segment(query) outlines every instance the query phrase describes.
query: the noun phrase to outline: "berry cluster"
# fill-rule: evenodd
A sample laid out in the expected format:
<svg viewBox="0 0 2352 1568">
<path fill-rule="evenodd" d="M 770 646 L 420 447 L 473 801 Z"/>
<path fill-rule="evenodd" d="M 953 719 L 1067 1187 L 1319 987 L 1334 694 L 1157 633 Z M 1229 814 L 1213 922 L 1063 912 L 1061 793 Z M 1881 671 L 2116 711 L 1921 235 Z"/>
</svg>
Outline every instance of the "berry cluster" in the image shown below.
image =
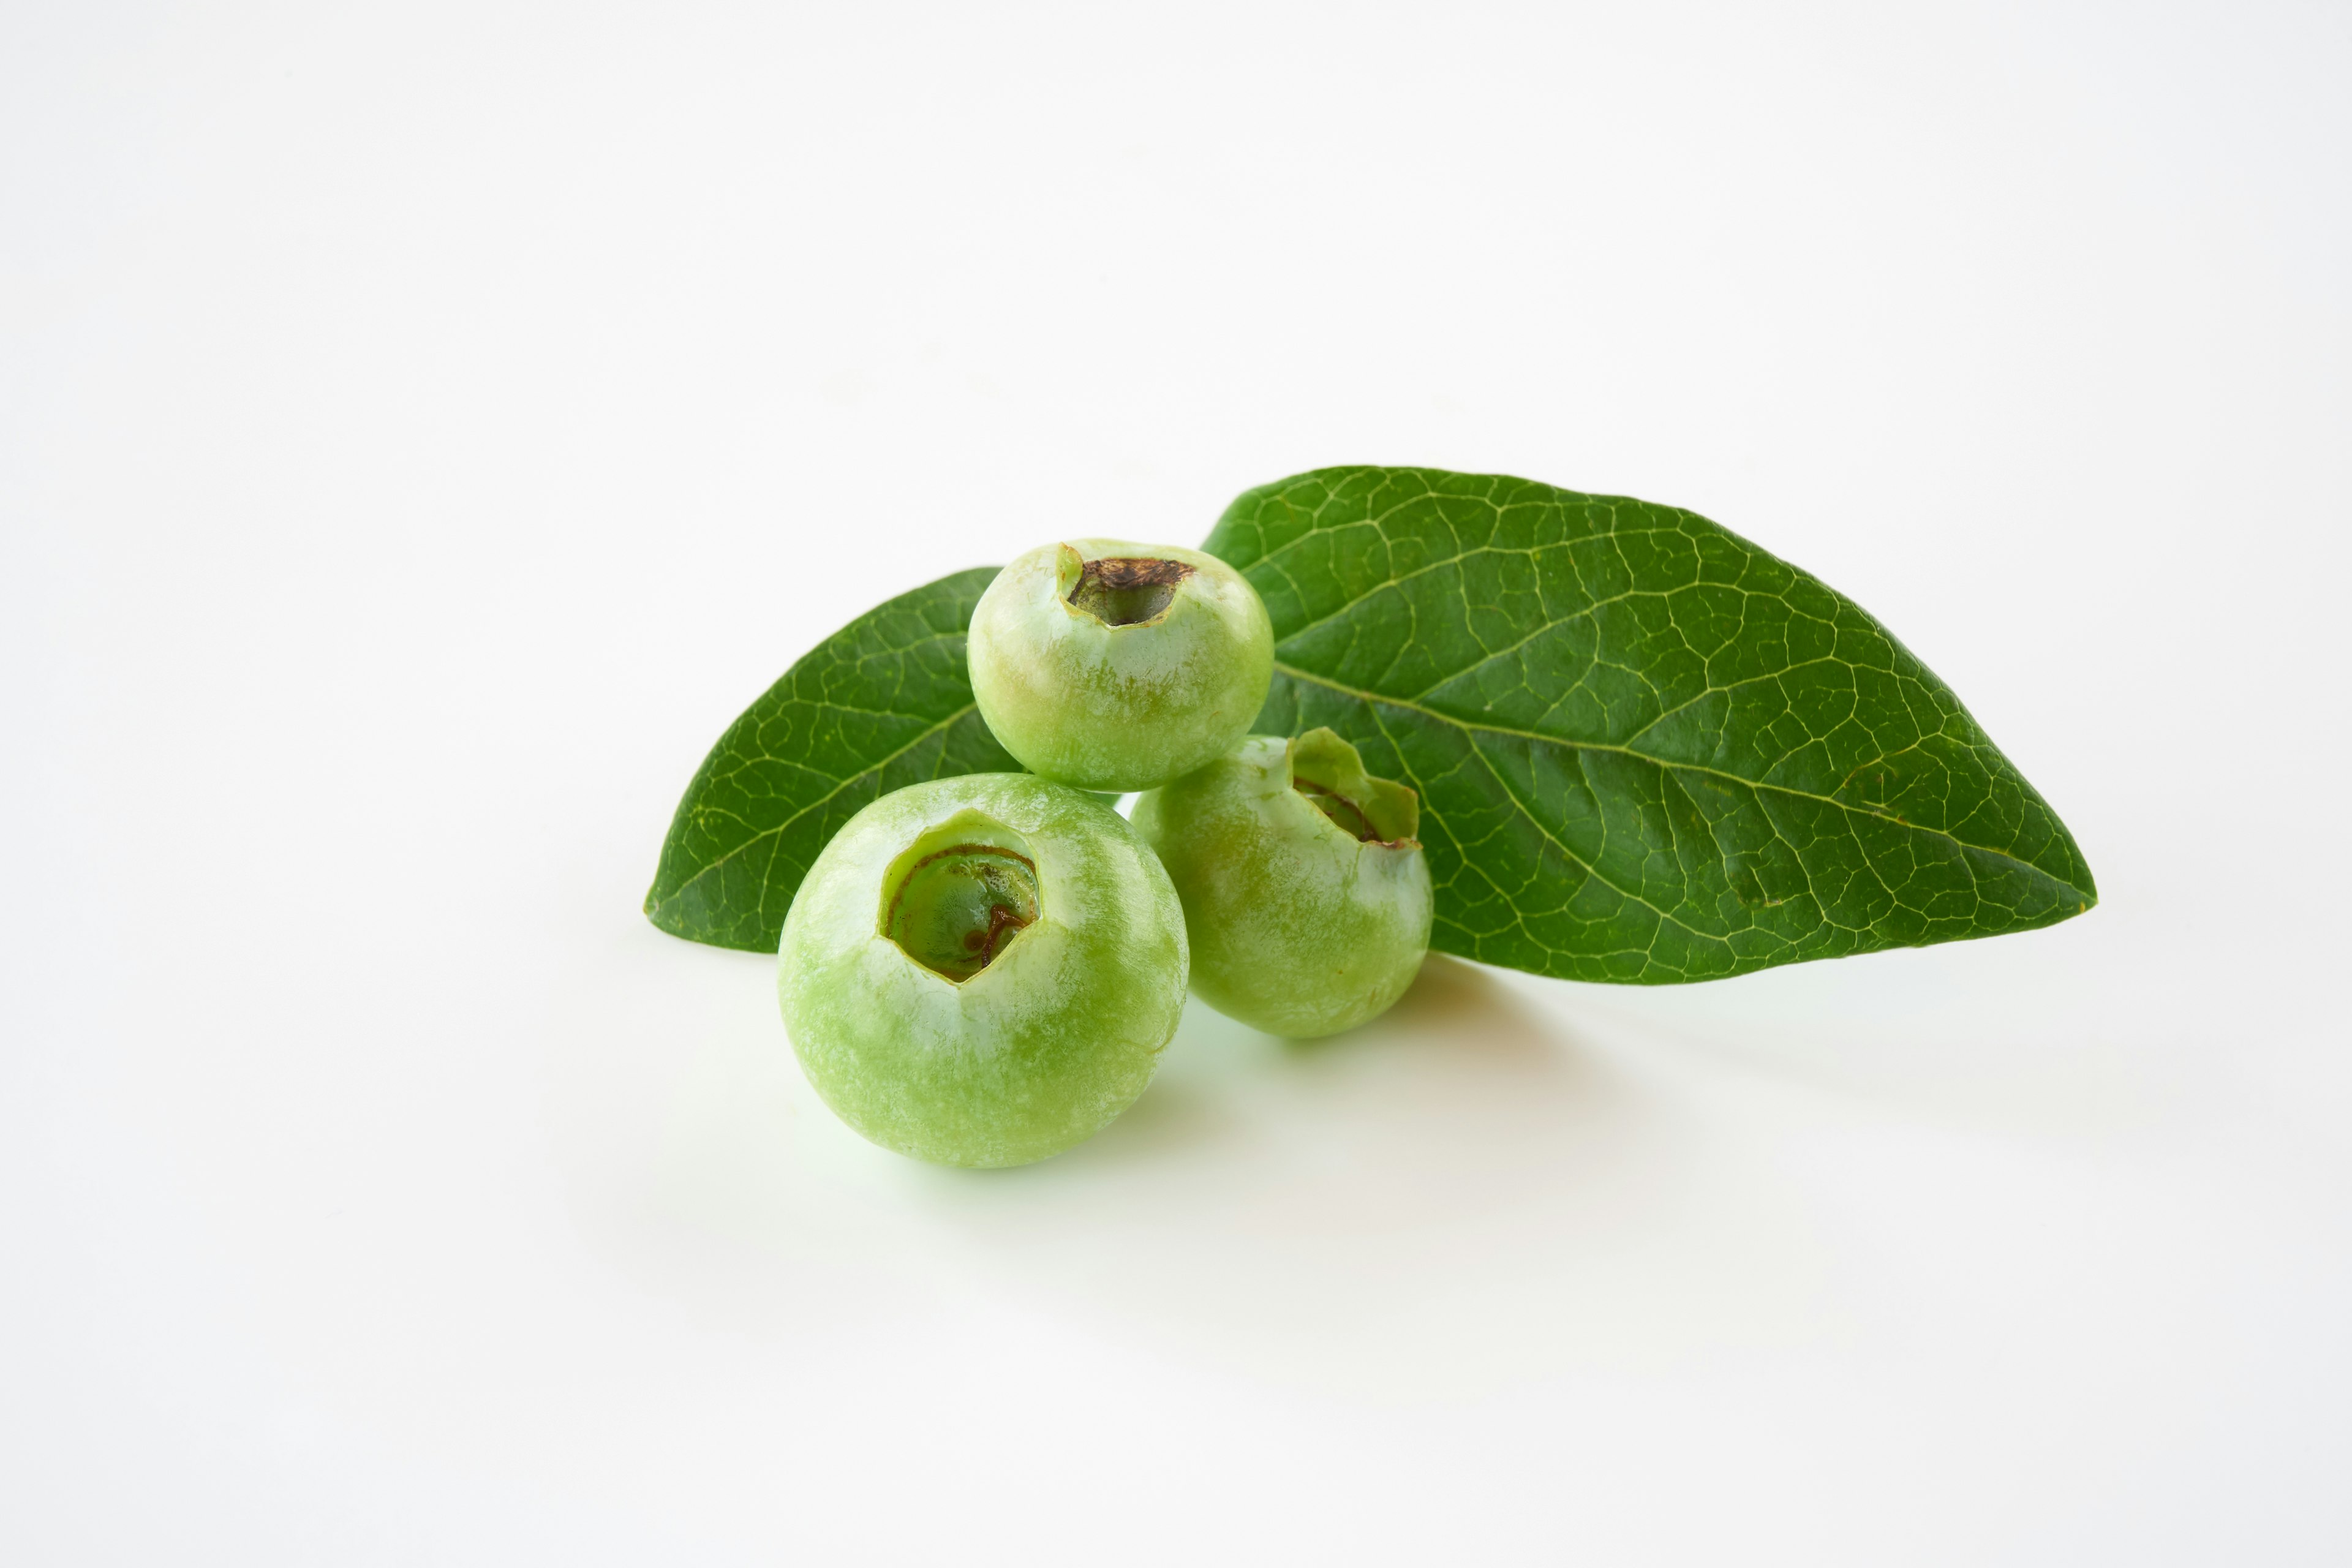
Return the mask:
<svg viewBox="0 0 2352 1568">
<path fill-rule="evenodd" d="M 873 1141 L 915 1157 L 968 1167 L 1019 1164 L 1057 1153 L 1097 1131 L 1140 1095 L 1177 1025 L 1187 986 L 1234 1018 L 1283 1037 L 1318 1037 L 1360 1025 L 1392 1005 L 1420 969 L 1433 910 L 1413 791 L 1367 773 L 1355 749 L 1328 729 L 1287 740 L 1247 734 L 1272 680 L 1272 628 L 1251 584 L 1214 555 L 1087 539 L 1031 550 L 998 574 L 972 613 L 968 663 L 980 712 L 1003 747 L 1031 772 L 941 778 L 888 794 L 860 812 L 829 842 L 803 881 L 782 929 L 779 992 L 789 1033 L 809 1079 L 843 1120 Z M 1099 796 L 1143 792 L 1126 820 Z"/>
</svg>

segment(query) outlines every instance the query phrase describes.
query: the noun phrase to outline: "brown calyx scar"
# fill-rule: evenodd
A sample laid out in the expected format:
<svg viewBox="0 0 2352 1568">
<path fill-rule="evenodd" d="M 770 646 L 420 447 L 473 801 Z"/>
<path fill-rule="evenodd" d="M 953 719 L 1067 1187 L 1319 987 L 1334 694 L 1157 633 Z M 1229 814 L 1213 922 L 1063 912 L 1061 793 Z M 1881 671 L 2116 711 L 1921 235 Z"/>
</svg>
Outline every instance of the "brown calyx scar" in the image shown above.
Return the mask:
<svg viewBox="0 0 2352 1568">
<path fill-rule="evenodd" d="M 1182 582 L 1195 572 L 1193 565 L 1175 560 L 1142 557 L 1109 557 L 1085 562 L 1079 577 L 1067 595 L 1069 604 L 1111 626 L 1138 625 L 1156 618 L 1167 610 Z"/>
</svg>

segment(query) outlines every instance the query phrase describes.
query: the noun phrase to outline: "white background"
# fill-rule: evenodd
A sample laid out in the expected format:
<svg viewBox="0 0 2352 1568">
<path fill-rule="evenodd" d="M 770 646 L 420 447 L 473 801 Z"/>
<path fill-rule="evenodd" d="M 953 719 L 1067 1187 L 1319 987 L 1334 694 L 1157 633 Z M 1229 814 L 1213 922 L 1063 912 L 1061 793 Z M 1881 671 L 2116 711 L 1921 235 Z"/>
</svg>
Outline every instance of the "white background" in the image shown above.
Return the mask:
<svg viewBox="0 0 2352 1568">
<path fill-rule="evenodd" d="M 0 16 L 0 1552 L 9 1563 L 2343 1563 L 2352 1551 L 2352 1040 L 2347 1028 L 2345 563 L 2352 444 L 2352 16 L 2342 5 L 1686 7 L 115 6 L 14 0 Z M 920 1169 L 846 1133 L 793 1066 L 764 961 L 665 938 L 637 913 L 675 799 L 711 740 L 786 665 L 856 611 L 940 574 L 1079 531 L 1193 542 L 1244 487 L 1345 460 L 1496 470 L 1693 507 L 1812 570 L 1884 617 L 1954 687 L 2077 833 L 2105 902 L 2051 931 L 1655 991 L 1573 986 L 1439 960 L 1395 1016 L 1351 1038 L 1289 1048 L 1195 1008 L 1135 1111 L 1065 1159 L 995 1175 Z"/>
</svg>

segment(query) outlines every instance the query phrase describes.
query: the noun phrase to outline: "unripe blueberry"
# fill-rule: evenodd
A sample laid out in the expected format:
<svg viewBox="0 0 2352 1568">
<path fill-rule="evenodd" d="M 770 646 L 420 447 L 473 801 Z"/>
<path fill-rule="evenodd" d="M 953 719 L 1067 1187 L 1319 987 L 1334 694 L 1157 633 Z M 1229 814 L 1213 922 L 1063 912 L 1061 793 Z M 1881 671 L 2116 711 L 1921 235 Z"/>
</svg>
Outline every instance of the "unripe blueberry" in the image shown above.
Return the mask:
<svg viewBox="0 0 2352 1568">
<path fill-rule="evenodd" d="M 1186 549 L 1091 539 L 1042 546 L 1020 555 L 992 582 L 974 608 L 968 643 L 970 677 L 981 713 L 1000 743 L 1033 773 L 1075 787 L 1118 793 L 1151 788 L 1210 762 L 1238 742 L 1260 710 L 1272 678 L 1272 632 L 1265 607 L 1248 581 L 1214 556 Z"/>
<path fill-rule="evenodd" d="M 1403 785 L 1368 774 L 1355 748 L 1326 728 L 1289 740 L 1253 735 L 1228 755 L 1139 799 L 1132 822 L 1165 866 L 1182 902 L 1191 945 L 1192 989 L 1219 1011 L 1269 1033 L 1300 1038 L 1334 1033 L 1370 1020 L 1392 1005 L 1412 981 L 1427 951 L 1433 916 L 1433 888 L 1418 831 L 1418 796 Z"/>
<path fill-rule="evenodd" d="M 844 1121 L 874 1142 L 946 1165 L 1003 1166 L 1045 1158 L 1085 1140 L 1111 1121 L 1143 1090 L 1181 1016 L 1188 973 L 1181 909 L 1164 870 L 1125 820 L 1093 798 L 1026 774 L 971 774 L 929 781 L 883 796 L 855 816 L 817 856 L 783 923 L 778 989 L 787 1029 L 808 1079 Z"/>
</svg>

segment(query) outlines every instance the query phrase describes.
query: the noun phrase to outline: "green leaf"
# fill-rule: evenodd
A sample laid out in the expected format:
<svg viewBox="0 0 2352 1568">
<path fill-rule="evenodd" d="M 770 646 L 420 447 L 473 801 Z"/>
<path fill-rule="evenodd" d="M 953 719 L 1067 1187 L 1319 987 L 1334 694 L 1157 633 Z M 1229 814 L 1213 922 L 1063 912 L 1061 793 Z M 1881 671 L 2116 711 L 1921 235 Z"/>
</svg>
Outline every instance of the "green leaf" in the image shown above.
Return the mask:
<svg viewBox="0 0 2352 1568">
<path fill-rule="evenodd" d="M 1693 512 L 1507 478 L 1408 468 L 1349 468 L 1315 471 L 1244 493 L 1227 510 L 1205 546 L 1246 574 L 1266 601 L 1276 636 L 1276 679 L 1257 729 L 1291 735 L 1326 724 L 1362 748 L 1368 764 L 1415 786 L 1438 897 L 1433 945 L 1476 960 L 1570 979 L 1657 984 L 1718 978 L 1791 962 L 2026 930 L 2067 919 L 2096 900 L 2091 872 L 2060 821 L 1944 685 L 1869 615 L 1814 578 Z"/>
<path fill-rule="evenodd" d="M 972 607 L 998 568 L 962 571 L 892 599 L 858 617 L 803 658 L 727 730 L 691 782 L 676 813 L 644 910 L 656 926 L 680 937 L 721 946 L 773 952 L 794 892 L 816 855 L 850 816 L 883 794 L 932 777 L 977 772 L 1019 772 L 1021 766 L 998 745 L 977 713 L 966 670 L 965 639 Z"/>
</svg>

